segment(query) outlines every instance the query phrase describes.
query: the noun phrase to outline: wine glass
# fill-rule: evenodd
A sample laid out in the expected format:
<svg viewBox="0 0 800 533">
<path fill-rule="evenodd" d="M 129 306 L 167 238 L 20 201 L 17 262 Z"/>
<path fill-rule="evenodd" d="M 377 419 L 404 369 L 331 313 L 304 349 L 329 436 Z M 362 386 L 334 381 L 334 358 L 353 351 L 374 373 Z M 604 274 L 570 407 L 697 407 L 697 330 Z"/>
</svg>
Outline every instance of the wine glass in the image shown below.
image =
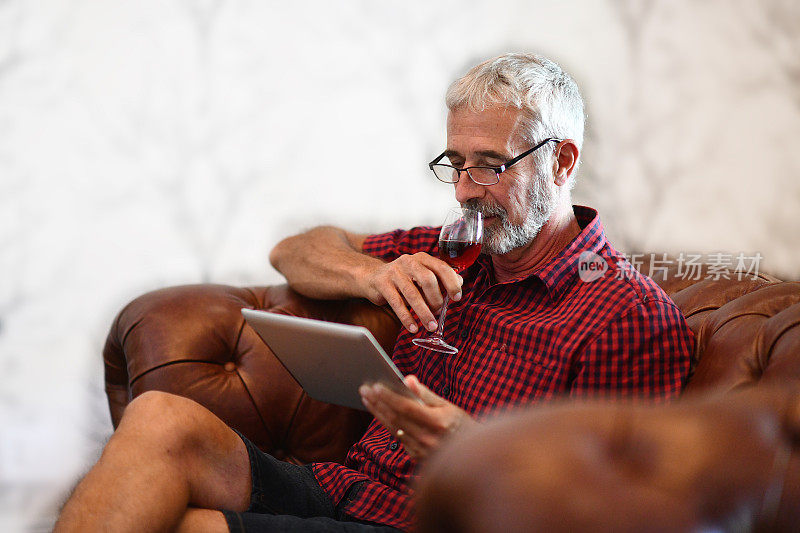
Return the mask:
<svg viewBox="0 0 800 533">
<path fill-rule="evenodd" d="M 448 213 L 441 230 L 439 238 L 439 257 L 459 273 L 470 266 L 476 260 L 480 253 L 482 244 L 483 224 L 483 218 L 481 212 L 467 208 L 452 208 Z M 444 302 L 439 315 L 437 330 L 425 338 L 416 338 L 412 340 L 415 345 L 449 354 L 458 354 L 458 349 L 448 344 L 442 337 L 445 316 L 449 301 L 449 295 L 445 293 Z"/>
</svg>

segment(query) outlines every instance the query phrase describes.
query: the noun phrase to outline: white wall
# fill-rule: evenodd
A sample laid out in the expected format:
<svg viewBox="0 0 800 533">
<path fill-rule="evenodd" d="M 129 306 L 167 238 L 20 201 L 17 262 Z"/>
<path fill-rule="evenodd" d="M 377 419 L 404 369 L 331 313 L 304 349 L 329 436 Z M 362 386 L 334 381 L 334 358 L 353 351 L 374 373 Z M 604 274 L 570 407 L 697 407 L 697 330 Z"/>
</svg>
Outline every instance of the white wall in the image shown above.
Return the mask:
<svg viewBox="0 0 800 533">
<path fill-rule="evenodd" d="M 557 60 L 577 79 L 587 101 L 589 128 L 576 200 L 599 208 L 612 238 L 623 251 L 762 253 L 762 268 L 787 278 L 800 278 L 795 238 L 800 191 L 798 141 L 800 130 L 800 10 L 789 2 L 633 0 L 382 2 L 131 1 L 0 1 L 0 531 L 49 528 L 55 502 L 89 463 L 111 430 L 102 389 L 101 347 L 114 313 L 135 295 L 165 285 L 208 281 L 237 284 L 271 284 L 282 280 L 266 263 L 267 252 L 280 238 L 316 224 L 332 223 L 367 232 L 438 221 L 444 207 L 453 202 L 449 190 L 430 176 L 425 164 L 444 147 L 444 92 L 449 82 L 475 61 L 508 50 L 539 51 Z"/>
</svg>

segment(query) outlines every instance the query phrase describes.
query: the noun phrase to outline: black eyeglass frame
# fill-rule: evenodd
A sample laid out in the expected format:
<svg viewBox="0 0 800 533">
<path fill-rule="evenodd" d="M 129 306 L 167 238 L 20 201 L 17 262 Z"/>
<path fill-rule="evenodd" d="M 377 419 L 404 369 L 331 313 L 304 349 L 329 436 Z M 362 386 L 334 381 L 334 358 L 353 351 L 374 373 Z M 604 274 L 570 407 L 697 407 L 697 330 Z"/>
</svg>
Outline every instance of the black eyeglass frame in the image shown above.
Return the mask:
<svg viewBox="0 0 800 533">
<path fill-rule="evenodd" d="M 446 151 L 441 154 L 429 163 L 429 168 L 440 182 L 452 184 L 458 183 L 462 172 L 466 172 L 470 179 L 475 183 L 479 185 L 488 186 L 499 183 L 500 179 L 500 174 L 504 172 L 509 168 L 544 145 L 550 142 L 561 142 L 565 139 L 551 138 L 547 138 L 530 149 L 515 157 L 503 164 L 498 166 L 484 166 L 486 165 L 466 167 L 462 169 L 449 165 L 439 163 L 440 160 L 445 157 Z M 488 184 L 481 184 L 474 180 L 468 170 L 476 168 L 483 168 L 495 171 L 496 181 Z M 445 166 L 451 168 L 457 172 L 457 179 L 454 181 L 446 181 L 441 179 L 434 170 L 434 165 Z"/>
</svg>

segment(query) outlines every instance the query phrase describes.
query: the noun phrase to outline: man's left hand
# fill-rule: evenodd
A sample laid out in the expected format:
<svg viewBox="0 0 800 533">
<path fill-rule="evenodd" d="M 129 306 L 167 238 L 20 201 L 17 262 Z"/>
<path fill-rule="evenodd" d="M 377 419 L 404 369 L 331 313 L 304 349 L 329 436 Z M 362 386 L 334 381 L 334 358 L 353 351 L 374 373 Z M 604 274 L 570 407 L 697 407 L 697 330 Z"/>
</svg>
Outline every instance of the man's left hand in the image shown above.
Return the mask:
<svg viewBox="0 0 800 533">
<path fill-rule="evenodd" d="M 380 422 L 402 443 L 409 455 L 417 459 L 424 459 L 440 445 L 443 440 L 453 433 L 467 426 L 478 423 L 469 414 L 454 404 L 437 395 L 420 382 L 415 376 L 410 375 L 405 378 L 406 385 L 420 400 L 413 399 L 394 392 L 380 384 L 362 385 L 359 390 L 363 403 L 376 418 Z"/>
</svg>

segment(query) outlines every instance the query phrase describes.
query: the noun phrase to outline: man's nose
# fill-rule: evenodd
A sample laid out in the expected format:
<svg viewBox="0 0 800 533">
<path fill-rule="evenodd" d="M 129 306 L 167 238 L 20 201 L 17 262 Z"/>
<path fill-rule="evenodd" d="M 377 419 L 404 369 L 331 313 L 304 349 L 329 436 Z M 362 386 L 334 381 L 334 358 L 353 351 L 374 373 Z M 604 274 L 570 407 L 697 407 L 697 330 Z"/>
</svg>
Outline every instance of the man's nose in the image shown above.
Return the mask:
<svg viewBox="0 0 800 533">
<path fill-rule="evenodd" d="M 462 204 L 472 199 L 484 197 L 485 191 L 485 186 L 477 184 L 472 180 L 466 172 L 462 172 L 458 182 L 454 184 L 455 190 L 455 196 L 457 201 Z"/>
</svg>

